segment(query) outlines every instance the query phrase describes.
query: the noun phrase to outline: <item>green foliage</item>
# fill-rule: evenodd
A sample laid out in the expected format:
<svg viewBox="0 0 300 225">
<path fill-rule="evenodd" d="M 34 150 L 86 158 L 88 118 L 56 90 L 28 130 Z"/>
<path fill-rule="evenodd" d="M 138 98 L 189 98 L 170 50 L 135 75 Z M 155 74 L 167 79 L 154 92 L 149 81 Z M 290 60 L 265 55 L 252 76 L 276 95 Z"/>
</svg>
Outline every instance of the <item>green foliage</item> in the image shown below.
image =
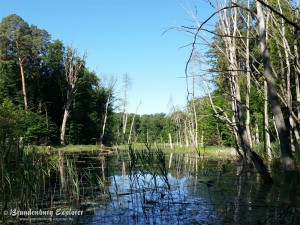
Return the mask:
<svg viewBox="0 0 300 225">
<path fill-rule="evenodd" d="M 159 114 L 147 115 L 143 115 L 139 117 L 137 131 L 139 135 L 137 141 L 143 143 L 148 143 L 159 142 L 163 141 L 164 142 L 168 142 L 168 133 L 173 133 L 174 129 L 174 127 L 169 117 L 167 116 L 163 113 L 157 113 Z"/>
<path fill-rule="evenodd" d="M 232 135 L 228 129 L 225 122 L 217 118 L 210 104 L 208 97 L 204 97 L 196 100 L 197 105 L 198 125 L 198 132 L 199 136 L 203 137 L 204 146 L 232 146 Z M 224 107 L 227 104 L 223 96 L 218 95 L 217 91 L 214 92 L 213 100 L 215 105 Z"/>
<path fill-rule="evenodd" d="M 98 112 L 101 111 L 96 109 L 97 105 L 95 104 L 97 96 L 94 92 L 94 87 L 97 85 L 98 79 L 94 73 L 90 73 L 89 71 L 85 70 L 79 77 L 77 82 L 78 88 L 75 94 L 75 103 L 72 112 L 70 120 L 71 120 L 69 128 L 69 139 L 70 143 L 75 144 L 86 144 L 91 143 L 92 138 L 96 138 L 96 136 L 99 132 L 99 127 L 93 122 L 98 122 L 92 120 L 90 115 L 94 112 Z"/>
<path fill-rule="evenodd" d="M 23 135 L 24 129 L 24 127 L 23 127 L 25 115 L 22 109 L 19 107 L 14 106 L 9 100 L 4 100 L 2 104 L 0 106 L 0 149 L 2 157 L 5 158 L 10 151 L 16 151 L 18 147 L 18 138 Z"/>
<path fill-rule="evenodd" d="M 54 127 L 52 123 L 48 119 L 43 116 L 33 112 L 29 111 L 26 114 L 23 109 L 19 106 L 14 105 L 10 100 L 4 100 L 0 107 L 0 147 L 3 158 L 10 152 L 16 152 L 18 149 L 19 138 L 24 137 L 26 143 L 44 144 L 48 144 L 53 134 Z"/>
<path fill-rule="evenodd" d="M 65 78 L 64 59 L 67 55 L 67 49 L 60 40 L 51 41 L 51 37 L 47 31 L 40 29 L 34 25 L 29 26 L 21 17 L 14 14 L 3 18 L 0 25 L 0 104 L 6 102 L 4 111 L 9 114 L 15 107 L 20 110 L 15 119 L 20 121 L 16 122 L 20 127 L 21 136 L 26 138 L 27 142 L 35 144 L 55 144 L 59 143 L 59 137 L 68 85 Z M 107 88 L 101 86 L 101 82 L 94 72 L 91 72 L 83 66 L 78 78 L 75 96 L 67 126 L 67 135 L 69 143 L 75 144 L 82 143 L 87 144 L 92 143 L 96 143 L 100 136 L 100 131 L 103 125 L 105 105 L 108 94 Z M 106 145 L 114 142 L 115 132 L 113 113 L 114 96 L 111 96 L 112 101 L 109 106 L 107 118 L 106 133 L 103 141 Z M 20 109 L 24 107 L 19 61 L 20 55 L 24 68 L 29 109 L 27 115 Z M 6 108 L 9 101 L 12 108 Z M 13 131 L 14 129 L 13 125 L 9 125 Z M 19 135 L 13 135 L 15 140 Z"/>
<path fill-rule="evenodd" d="M 43 115 L 29 111 L 28 111 L 25 116 L 25 121 L 24 125 L 26 129 L 24 135 L 25 138 L 28 143 L 42 145 L 46 145 L 50 143 L 53 138 L 55 134 L 55 126 L 51 120 Z"/>
</svg>

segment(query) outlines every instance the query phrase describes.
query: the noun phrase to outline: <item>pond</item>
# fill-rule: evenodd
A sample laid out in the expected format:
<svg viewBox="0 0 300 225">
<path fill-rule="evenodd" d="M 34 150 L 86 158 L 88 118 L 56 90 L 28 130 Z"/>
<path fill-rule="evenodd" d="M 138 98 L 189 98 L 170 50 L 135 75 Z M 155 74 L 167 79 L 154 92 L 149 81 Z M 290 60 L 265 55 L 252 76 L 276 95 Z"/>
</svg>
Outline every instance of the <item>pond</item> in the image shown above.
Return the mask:
<svg viewBox="0 0 300 225">
<path fill-rule="evenodd" d="M 214 159 L 199 157 L 194 154 L 177 154 L 165 155 L 161 150 L 130 151 L 108 154 L 98 151 L 69 154 L 60 152 L 50 155 L 43 155 L 31 154 L 25 156 L 23 160 L 11 162 L 1 165 L 0 208 L 0 224 L 167 224 L 293 224 L 300 224 L 300 197 L 299 172 L 288 181 L 279 168 L 270 168 L 274 181 L 273 185 L 265 184 L 253 168 L 246 167 L 237 162 L 226 159 Z"/>
</svg>

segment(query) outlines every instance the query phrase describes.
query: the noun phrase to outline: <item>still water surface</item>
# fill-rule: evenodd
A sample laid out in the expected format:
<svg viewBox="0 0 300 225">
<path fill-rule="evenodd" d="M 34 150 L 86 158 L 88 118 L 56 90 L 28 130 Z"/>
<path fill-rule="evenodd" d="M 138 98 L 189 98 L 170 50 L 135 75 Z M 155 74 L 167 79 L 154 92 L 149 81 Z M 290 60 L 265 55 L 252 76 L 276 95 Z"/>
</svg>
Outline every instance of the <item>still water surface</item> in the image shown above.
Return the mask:
<svg viewBox="0 0 300 225">
<path fill-rule="evenodd" d="M 27 155 L 24 161 L 2 165 L 0 201 L 0 224 L 167 224 L 291 224 L 300 224 L 300 198 L 299 173 L 287 181 L 279 168 L 270 168 L 275 184 L 264 184 L 254 169 L 245 167 L 234 161 L 218 159 L 204 159 L 192 154 L 179 154 L 165 155 L 160 151 L 149 151 L 139 152 L 129 151 L 116 154 L 99 154 L 99 152 L 84 152 L 73 154 L 63 154 L 48 156 Z M 33 211 L 43 213 L 45 215 L 32 215 Z M 25 212 L 31 212 L 31 215 L 24 215 Z M 15 215 L 21 211 L 23 215 Z"/>
</svg>

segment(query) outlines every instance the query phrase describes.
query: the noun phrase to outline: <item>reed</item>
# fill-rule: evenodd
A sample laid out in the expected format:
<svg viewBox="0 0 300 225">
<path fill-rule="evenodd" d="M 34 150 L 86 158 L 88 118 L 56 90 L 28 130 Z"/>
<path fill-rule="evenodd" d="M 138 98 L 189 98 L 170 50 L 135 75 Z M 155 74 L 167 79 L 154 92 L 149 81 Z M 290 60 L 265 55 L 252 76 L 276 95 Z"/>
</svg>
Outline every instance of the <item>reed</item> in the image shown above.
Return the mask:
<svg viewBox="0 0 300 225">
<path fill-rule="evenodd" d="M 77 173 L 76 167 L 71 159 L 68 159 L 66 160 L 67 164 L 67 169 L 69 182 L 69 190 L 71 194 L 70 197 L 74 198 L 77 202 L 79 201 L 80 197 L 80 184 L 78 176 L 78 171 Z"/>
</svg>

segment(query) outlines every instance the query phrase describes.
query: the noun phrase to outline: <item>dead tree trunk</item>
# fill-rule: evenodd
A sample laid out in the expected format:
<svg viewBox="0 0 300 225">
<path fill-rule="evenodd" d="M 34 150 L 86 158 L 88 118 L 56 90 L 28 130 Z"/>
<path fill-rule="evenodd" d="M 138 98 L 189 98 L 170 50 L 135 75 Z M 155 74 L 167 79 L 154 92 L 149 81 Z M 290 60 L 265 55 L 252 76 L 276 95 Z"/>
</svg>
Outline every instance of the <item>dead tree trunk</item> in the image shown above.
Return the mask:
<svg viewBox="0 0 300 225">
<path fill-rule="evenodd" d="M 249 11 L 247 14 L 247 27 L 246 46 L 246 128 L 248 136 L 250 147 L 252 147 L 252 138 L 250 126 L 250 101 L 251 83 L 251 77 L 250 58 L 250 46 L 249 42 L 250 36 L 250 21 L 251 17 Z M 250 8 L 250 0 L 248 0 L 248 8 Z"/>
<path fill-rule="evenodd" d="M 295 167 L 294 168 L 294 163 L 288 137 L 289 135 L 286 126 L 282 111 L 280 107 L 277 93 L 277 89 L 275 83 L 275 79 L 273 75 L 272 69 L 267 46 L 266 35 L 266 30 L 263 11 L 261 3 L 257 1 L 256 3 L 257 9 L 257 19 L 259 23 L 260 43 L 261 53 L 263 62 L 264 70 L 264 76 L 266 80 L 268 89 L 268 96 L 269 102 L 271 106 L 274 117 L 274 121 L 278 132 L 278 137 L 280 142 L 281 152 L 281 156 L 284 167 L 286 171 L 294 171 Z"/>
<path fill-rule="evenodd" d="M 140 101 L 139 105 L 137 106 L 135 114 L 133 116 L 131 124 L 130 131 L 128 139 L 128 144 L 131 144 L 131 138 L 134 124 L 135 120 L 135 115 L 136 117 L 139 108 L 142 102 Z"/>
<path fill-rule="evenodd" d="M 193 145 L 197 150 L 198 146 L 198 123 L 196 107 L 195 100 L 195 92 L 196 76 L 194 71 L 191 72 L 192 76 L 192 91 L 191 96 L 192 94 L 191 105 L 191 140 L 193 141 Z M 195 51 L 191 60 L 192 64 L 192 68 L 196 66 L 196 62 L 199 61 L 200 61 L 200 57 L 198 53 L 198 52 Z"/>
<path fill-rule="evenodd" d="M 219 19 L 223 27 L 224 34 L 226 37 L 224 40 L 225 44 L 230 73 L 230 85 L 232 101 L 233 111 L 237 124 L 237 128 L 241 146 L 244 153 L 244 157 L 243 159 L 245 163 L 248 163 L 249 156 L 255 167 L 258 172 L 267 183 L 271 183 L 273 182 L 261 158 L 252 150 L 249 138 L 250 135 L 248 134 L 244 118 L 244 114 L 242 106 L 242 101 L 240 89 L 239 78 L 239 72 L 237 53 L 237 48 L 236 37 L 238 32 L 238 28 L 237 24 L 238 20 L 238 10 L 235 6 L 230 13 L 229 11 L 230 16 L 227 17 L 226 9 L 222 14 Z"/>
<path fill-rule="evenodd" d="M 101 145 L 103 144 L 103 140 L 105 132 L 105 130 L 107 119 L 108 109 L 111 97 L 111 95 L 110 91 L 109 91 L 107 99 L 105 106 L 105 112 L 103 122 L 102 129 L 100 135 L 100 139 L 99 144 Z"/>
<path fill-rule="evenodd" d="M 268 100 L 268 94 L 267 83 L 264 79 L 264 130 L 263 128 L 264 136 L 264 144 L 265 152 L 266 150 L 268 156 L 268 160 L 271 161 L 272 159 L 271 143 L 270 140 L 269 125 Z"/>
<path fill-rule="evenodd" d="M 131 83 L 130 78 L 128 74 L 124 74 L 123 77 L 123 95 L 124 93 L 123 101 L 123 105 L 122 122 L 122 144 L 125 144 L 125 138 L 127 123 L 127 117 L 128 119 L 127 110 L 127 93 L 129 86 L 130 88 Z"/>
<path fill-rule="evenodd" d="M 66 126 L 69 115 L 69 110 L 67 109 L 68 107 L 66 104 L 64 111 L 62 123 L 61 127 L 60 138 L 60 143 L 61 145 L 65 145 L 65 140 L 66 130 Z"/>
<path fill-rule="evenodd" d="M 294 62 L 295 78 L 296 104 L 295 102 L 296 108 L 296 116 L 299 121 L 300 121 L 300 83 L 299 79 L 300 75 L 300 60 L 299 53 L 297 35 L 298 35 L 298 31 L 295 27 L 294 30 L 294 34 L 293 32 L 294 40 L 293 46 L 294 52 Z M 295 133 L 296 138 L 297 148 L 296 148 L 299 154 L 300 148 L 300 137 L 299 132 L 297 129 L 298 135 L 298 137 L 296 136 L 297 134 Z M 296 13 L 295 17 L 296 23 L 299 23 L 299 10 L 297 10 L 296 9 Z M 300 3 L 300 1 L 298 0 L 297 3 L 297 8 L 299 9 Z"/>
<path fill-rule="evenodd" d="M 293 32 L 294 41 L 293 45 L 294 53 L 294 62 L 295 76 L 295 80 L 296 98 L 296 105 L 297 117 L 299 121 L 300 119 L 300 79 L 300 61 L 298 45 L 298 40 L 297 38 L 299 33 L 297 29 L 295 27 L 294 29 L 294 34 Z M 300 10 L 296 10 L 295 17 L 296 23 L 299 23 L 299 11 Z M 297 3 L 297 8 L 299 9 L 300 5 L 300 1 L 298 0 Z M 300 140 L 299 141 L 300 143 Z M 300 152 L 300 149 L 299 150 Z"/>
<path fill-rule="evenodd" d="M 83 64 L 86 57 L 86 53 L 81 57 L 79 57 L 77 49 L 72 49 L 72 47 L 68 47 L 65 58 L 64 59 L 64 64 L 65 74 L 67 83 L 66 104 L 65 102 L 64 109 L 63 118 L 61 127 L 60 140 L 61 145 L 65 145 L 66 126 L 67 122 L 73 102 L 76 89 L 76 82 L 78 78 L 78 74 Z"/>
<path fill-rule="evenodd" d="M 108 114 L 109 105 L 111 101 L 111 98 L 113 93 L 114 87 L 116 83 L 117 80 L 112 77 L 108 80 L 107 91 L 107 100 L 105 106 L 105 112 L 103 122 L 102 129 L 100 133 L 100 145 L 104 144 L 103 143 L 103 139 L 105 134 L 105 130 Z"/>
</svg>

